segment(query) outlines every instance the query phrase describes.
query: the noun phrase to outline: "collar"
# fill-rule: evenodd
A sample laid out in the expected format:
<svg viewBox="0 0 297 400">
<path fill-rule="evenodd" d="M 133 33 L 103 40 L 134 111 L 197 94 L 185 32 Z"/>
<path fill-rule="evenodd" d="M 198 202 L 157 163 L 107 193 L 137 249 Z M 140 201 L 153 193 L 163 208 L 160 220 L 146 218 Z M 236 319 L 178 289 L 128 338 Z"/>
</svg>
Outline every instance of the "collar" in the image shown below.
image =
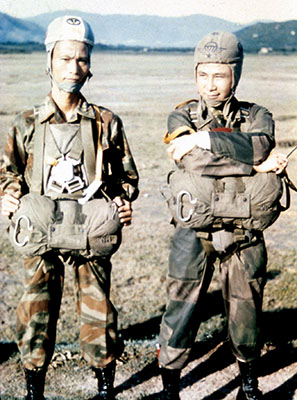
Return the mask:
<svg viewBox="0 0 297 400">
<path fill-rule="evenodd" d="M 222 117 L 225 121 L 223 125 L 227 127 L 232 127 L 236 121 L 240 121 L 242 117 L 240 107 L 240 103 L 236 98 L 233 93 L 226 101 L 223 108 L 219 113 L 221 113 Z M 200 130 L 204 127 L 208 125 L 215 117 L 211 109 L 200 95 L 197 107 L 197 125 Z"/>
<path fill-rule="evenodd" d="M 65 122 L 61 114 L 59 109 L 53 99 L 50 93 L 45 99 L 44 103 L 38 108 L 39 118 L 41 124 L 54 118 L 57 123 Z M 88 103 L 84 97 L 80 94 L 79 102 L 76 108 L 73 113 L 73 117 L 70 122 L 74 122 L 78 120 L 78 115 L 82 116 L 86 118 L 95 119 L 96 115 L 95 111 L 91 104 Z"/>
<path fill-rule="evenodd" d="M 236 122 L 240 122 L 242 119 L 242 114 L 239 101 L 238 101 L 234 95 L 232 95 L 227 101 L 223 109 L 223 114 L 226 121 L 226 127 L 233 127 Z"/>
<path fill-rule="evenodd" d="M 232 120 L 240 118 L 240 108 L 239 103 L 234 94 L 232 94 L 226 101 L 222 110 L 223 115 L 226 120 L 230 119 Z"/>
<path fill-rule="evenodd" d="M 237 99 L 233 93 L 226 101 L 223 108 L 221 112 L 224 118 L 228 121 L 228 120 L 232 121 L 236 119 L 236 120 L 240 120 L 241 118 L 241 114 L 239 101 Z M 198 115 L 201 115 L 204 121 L 208 120 L 212 116 L 211 107 L 208 106 L 204 99 L 200 96 L 197 108 L 198 106 Z"/>
</svg>

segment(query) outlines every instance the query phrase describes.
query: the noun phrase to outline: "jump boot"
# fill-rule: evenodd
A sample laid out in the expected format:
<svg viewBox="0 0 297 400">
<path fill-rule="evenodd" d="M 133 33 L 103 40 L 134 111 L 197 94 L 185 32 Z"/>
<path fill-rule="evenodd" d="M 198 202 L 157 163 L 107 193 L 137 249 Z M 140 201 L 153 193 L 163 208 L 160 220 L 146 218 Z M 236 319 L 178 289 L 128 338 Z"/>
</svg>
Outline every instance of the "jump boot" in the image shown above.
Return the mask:
<svg viewBox="0 0 297 400">
<path fill-rule="evenodd" d="M 25 373 L 27 388 L 27 395 L 25 399 L 26 400 L 45 400 L 44 395 L 43 396 L 44 390 L 45 380 L 46 370 L 41 368 L 39 369 L 31 370 L 25 369 Z"/>
<path fill-rule="evenodd" d="M 163 385 L 162 399 L 165 400 L 180 400 L 179 393 L 179 386 L 181 370 L 176 369 L 172 369 L 162 368 L 160 369 Z"/>
<path fill-rule="evenodd" d="M 98 379 L 98 394 L 95 398 L 99 400 L 99 399 L 108 400 L 113 400 L 115 399 L 114 394 L 114 387 L 113 387 L 115 375 L 116 362 L 114 361 L 113 361 L 104 368 L 93 368 L 94 371 L 97 379 Z"/>
<path fill-rule="evenodd" d="M 254 362 L 242 362 L 238 361 L 238 364 L 240 372 L 242 383 L 240 388 L 238 392 L 236 400 L 263 400 L 263 396 L 261 392 L 258 388 L 258 381 L 255 372 L 255 366 Z"/>
</svg>

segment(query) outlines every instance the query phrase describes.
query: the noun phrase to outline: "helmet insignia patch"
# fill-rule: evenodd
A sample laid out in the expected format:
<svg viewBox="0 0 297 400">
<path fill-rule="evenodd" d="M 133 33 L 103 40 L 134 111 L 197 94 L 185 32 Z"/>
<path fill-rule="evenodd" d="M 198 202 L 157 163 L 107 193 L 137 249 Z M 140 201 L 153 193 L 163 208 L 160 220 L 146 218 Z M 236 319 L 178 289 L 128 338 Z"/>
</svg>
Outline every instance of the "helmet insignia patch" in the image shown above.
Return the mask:
<svg viewBox="0 0 297 400">
<path fill-rule="evenodd" d="M 212 40 L 205 44 L 203 48 L 199 48 L 198 51 L 209 58 L 210 58 L 214 55 L 218 55 L 219 54 L 223 51 L 227 49 L 225 48 L 219 47 L 218 43 L 213 40 Z"/>
<path fill-rule="evenodd" d="M 74 17 L 70 17 L 72 18 L 68 18 L 66 22 L 71 25 L 80 25 L 81 21 L 78 19 Z"/>
</svg>

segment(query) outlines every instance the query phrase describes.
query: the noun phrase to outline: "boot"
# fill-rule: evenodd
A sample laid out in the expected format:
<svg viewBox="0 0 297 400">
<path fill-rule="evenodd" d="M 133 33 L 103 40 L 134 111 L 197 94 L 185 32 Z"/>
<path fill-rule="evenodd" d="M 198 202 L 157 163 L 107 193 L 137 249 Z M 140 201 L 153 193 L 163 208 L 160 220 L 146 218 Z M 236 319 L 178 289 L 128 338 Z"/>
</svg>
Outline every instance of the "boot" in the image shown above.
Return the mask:
<svg viewBox="0 0 297 400">
<path fill-rule="evenodd" d="M 238 364 L 241 376 L 242 384 L 238 392 L 236 400 L 262 400 L 263 396 L 261 392 L 258 388 L 258 381 L 255 372 L 255 366 L 254 362 L 242 362 L 238 361 Z"/>
<path fill-rule="evenodd" d="M 117 362 L 113 361 L 104 368 L 93 368 L 94 371 L 97 379 L 98 379 L 98 396 L 96 396 L 96 399 L 113 400 L 115 399 L 114 394 L 114 389 L 113 385 L 115 376 L 115 371 L 116 363 Z"/>
<path fill-rule="evenodd" d="M 44 396 L 43 396 L 45 381 L 46 370 L 45 369 L 41 369 L 31 370 L 25 369 L 25 374 L 27 386 L 27 395 L 25 399 L 26 400 L 45 400 Z"/>
<path fill-rule="evenodd" d="M 179 385 L 181 370 L 174 369 L 172 370 L 165 368 L 161 368 L 161 374 L 163 385 L 162 399 L 165 400 L 180 400 L 179 393 Z"/>
</svg>

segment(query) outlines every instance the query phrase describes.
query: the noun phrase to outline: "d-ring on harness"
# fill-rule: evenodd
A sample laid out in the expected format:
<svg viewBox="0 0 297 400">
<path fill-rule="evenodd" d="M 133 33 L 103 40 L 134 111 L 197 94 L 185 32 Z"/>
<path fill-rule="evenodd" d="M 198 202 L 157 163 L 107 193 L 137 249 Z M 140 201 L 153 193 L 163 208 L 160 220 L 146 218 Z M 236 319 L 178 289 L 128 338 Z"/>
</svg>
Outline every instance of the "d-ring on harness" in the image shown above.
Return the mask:
<svg viewBox="0 0 297 400">
<path fill-rule="evenodd" d="M 190 209 L 188 214 L 187 216 L 183 216 L 182 214 L 182 210 L 183 204 L 182 202 L 183 196 L 187 195 L 189 199 L 190 204 L 195 205 L 197 202 L 197 198 L 193 199 L 191 193 L 185 190 L 183 190 L 178 193 L 177 197 L 176 212 L 177 218 L 181 220 L 182 222 L 186 222 L 190 220 L 193 214 L 195 209 L 194 207 Z"/>
<path fill-rule="evenodd" d="M 29 236 L 26 236 L 22 242 L 19 242 L 17 239 L 18 235 L 20 232 L 20 222 L 23 218 L 27 223 L 27 229 L 30 231 L 32 231 L 32 227 L 30 219 L 25 215 L 22 215 L 17 218 L 15 225 L 13 239 L 16 246 L 21 247 L 25 246 L 29 241 L 30 240 Z"/>
</svg>

